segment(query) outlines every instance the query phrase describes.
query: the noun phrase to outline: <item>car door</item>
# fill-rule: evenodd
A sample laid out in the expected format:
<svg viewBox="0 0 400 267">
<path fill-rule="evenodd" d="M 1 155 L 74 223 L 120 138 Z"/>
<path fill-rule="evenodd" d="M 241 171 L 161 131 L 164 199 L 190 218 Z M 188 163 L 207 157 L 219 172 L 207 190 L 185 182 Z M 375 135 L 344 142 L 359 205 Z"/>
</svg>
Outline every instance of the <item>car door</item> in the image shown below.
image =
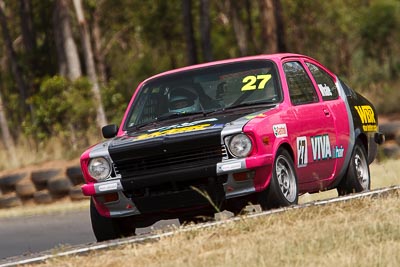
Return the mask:
<svg viewBox="0 0 400 267">
<path fill-rule="evenodd" d="M 331 178 L 333 174 L 335 165 L 332 154 L 332 146 L 336 145 L 336 136 L 333 117 L 328 107 L 320 98 L 303 64 L 299 61 L 288 61 L 283 64 L 291 105 L 290 110 L 295 119 L 288 127 L 294 143 L 295 151 L 295 162 L 299 183 L 300 184 L 318 182 L 321 180 Z"/>
<path fill-rule="evenodd" d="M 335 173 L 339 174 L 339 172 L 344 170 L 345 155 L 349 145 L 350 139 L 350 127 L 348 113 L 345 102 L 339 95 L 338 89 L 335 84 L 334 79 L 331 75 L 315 62 L 306 61 L 305 63 L 314 81 L 315 86 L 319 89 L 324 104 L 328 107 L 334 120 L 334 126 L 336 134 L 336 145 L 332 147 L 332 156 L 335 163 Z"/>
</svg>

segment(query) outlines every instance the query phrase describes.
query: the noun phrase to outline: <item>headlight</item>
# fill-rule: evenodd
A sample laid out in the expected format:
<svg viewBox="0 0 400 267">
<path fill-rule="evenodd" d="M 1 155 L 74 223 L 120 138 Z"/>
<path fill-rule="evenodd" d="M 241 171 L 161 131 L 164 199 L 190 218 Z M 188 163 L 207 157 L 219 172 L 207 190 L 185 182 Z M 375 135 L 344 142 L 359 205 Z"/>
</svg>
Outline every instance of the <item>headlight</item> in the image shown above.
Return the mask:
<svg viewBox="0 0 400 267">
<path fill-rule="evenodd" d="M 238 134 L 234 136 L 227 139 L 227 142 L 229 150 L 235 157 L 242 158 L 248 156 L 252 149 L 252 143 L 250 139 L 247 135 L 243 134 Z"/>
<path fill-rule="evenodd" d="M 94 178 L 99 181 L 104 180 L 110 175 L 111 171 L 111 166 L 110 162 L 106 159 L 102 157 L 98 157 L 100 158 L 94 158 L 90 160 L 88 167 L 89 174 Z"/>
</svg>

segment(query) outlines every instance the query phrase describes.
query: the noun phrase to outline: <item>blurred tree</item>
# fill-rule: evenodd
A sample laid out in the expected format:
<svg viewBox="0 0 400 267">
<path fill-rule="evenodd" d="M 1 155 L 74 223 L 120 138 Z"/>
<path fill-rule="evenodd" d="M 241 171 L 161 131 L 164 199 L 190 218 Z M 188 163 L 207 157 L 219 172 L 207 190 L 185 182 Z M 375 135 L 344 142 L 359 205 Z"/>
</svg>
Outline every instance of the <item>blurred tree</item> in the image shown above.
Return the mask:
<svg viewBox="0 0 400 267">
<path fill-rule="evenodd" d="M 190 0 L 182 0 L 182 5 L 183 23 L 184 33 L 186 45 L 187 63 L 188 65 L 192 65 L 198 63 L 197 54 L 197 47 L 194 35 L 193 27 L 192 6 L 192 1 Z"/>
<path fill-rule="evenodd" d="M 17 160 L 15 148 L 15 144 L 10 132 L 6 115 L 3 103 L 3 98 L 1 92 L 0 93 L 0 127 L 2 135 L 2 139 L 11 161 L 11 165 L 17 164 Z"/>
<path fill-rule="evenodd" d="M 263 53 L 274 53 L 278 52 L 278 34 L 276 14 L 277 9 L 275 3 L 277 1 L 271 0 L 259 0 L 259 5 L 261 13 L 261 21 L 260 23 L 262 31 Z"/>
<path fill-rule="evenodd" d="M 382 3 L 378 2 L 373 3 L 369 8 L 364 11 L 361 17 L 360 32 L 363 50 L 368 58 L 376 59 L 380 65 L 384 66 L 386 62 L 388 62 L 389 68 L 389 73 L 391 78 L 396 78 L 398 70 L 397 67 L 398 59 L 393 57 L 393 53 L 398 47 L 400 24 L 400 18 L 398 14 L 400 11 L 400 5 L 398 1 L 390 1 Z"/>
<path fill-rule="evenodd" d="M 17 55 L 13 47 L 13 43 L 8 26 L 7 22 L 8 20 L 5 14 L 5 4 L 3 0 L 0 0 L 0 22 L 2 30 L 3 38 L 5 44 L 7 57 L 10 65 L 11 65 L 11 70 L 17 85 L 20 95 L 20 107 L 24 112 L 23 116 L 27 111 L 26 100 L 28 96 L 26 83 L 25 82 L 21 68 L 18 62 Z"/>
<path fill-rule="evenodd" d="M 99 85 L 93 56 L 93 52 L 91 44 L 91 40 L 84 14 L 82 6 L 81 0 L 73 0 L 74 5 L 76 12 L 77 17 L 79 24 L 84 57 L 85 58 L 86 68 L 87 74 L 92 84 L 92 91 L 97 109 L 97 123 L 99 128 L 103 127 L 103 126 L 107 125 L 107 121 L 102 103 L 100 89 Z"/>
<path fill-rule="evenodd" d="M 32 4 L 31 0 L 20 0 L 19 2 L 20 6 L 19 7 L 20 19 L 20 23 L 23 43 L 26 54 L 28 54 L 29 60 L 28 59 L 29 64 L 32 69 L 35 65 L 35 61 L 37 47 L 36 40 L 36 35 L 33 22 L 32 8 Z"/>
<path fill-rule="evenodd" d="M 31 0 L 19 0 L 20 27 L 21 26 L 22 39 L 25 51 L 27 58 L 27 65 L 31 71 L 25 71 L 25 74 L 27 86 L 27 99 L 33 94 L 34 90 L 32 81 L 36 73 L 35 72 L 36 68 L 35 68 L 37 60 L 37 54 L 36 50 L 37 50 L 35 29 L 34 29 L 32 13 L 32 5 Z M 29 108 L 32 118 L 33 110 L 33 106 L 29 104 Z"/>
<path fill-rule="evenodd" d="M 103 51 L 103 42 L 100 24 L 101 16 L 101 9 L 104 2 L 105 1 L 101 0 L 95 2 L 95 5 L 92 14 L 93 12 L 92 32 L 94 48 L 94 56 L 99 76 L 99 78 L 100 82 L 104 84 L 108 81 L 108 79 L 106 71 L 105 59 Z"/>
<path fill-rule="evenodd" d="M 53 25 L 55 33 L 56 42 L 58 55 L 59 69 L 61 75 L 66 75 L 69 79 L 74 80 L 80 77 L 82 74 L 78 52 L 77 47 L 74 40 L 72 32 L 69 11 L 69 0 L 56 0 L 55 5 L 53 19 Z"/>
<path fill-rule="evenodd" d="M 228 11 L 229 16 L 232 22 L 232 25 L 239 50 L 241 56 L 245 56 L 248 55 L 248 40 L 247 36 L 246 27 L 239 13 L 240 10 L 243 9 L 243 1 L 224 0 L 225 7 L 223 8 Z"/>
<path fill-rule="evenodd" d="M 212 48 L 210 32 L 211 30 L 210 21 L 209 0 L 201 0 L 200 3 L 200 24 L 201 40 L 201 44 L 203 57 L 203 61 L 204 61 L 208 62 L 213 60 L 212 52 Z"/>
</svg>

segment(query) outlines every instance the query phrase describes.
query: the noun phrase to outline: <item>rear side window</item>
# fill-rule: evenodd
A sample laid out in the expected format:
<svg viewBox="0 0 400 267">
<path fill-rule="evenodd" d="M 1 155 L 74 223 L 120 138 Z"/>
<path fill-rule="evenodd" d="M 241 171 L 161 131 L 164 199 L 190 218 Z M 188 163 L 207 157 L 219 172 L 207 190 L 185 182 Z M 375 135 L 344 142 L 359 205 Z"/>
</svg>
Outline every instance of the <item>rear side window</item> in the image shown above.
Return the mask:
<svg viewBox="0 0 400 267">
<path fill-rule="evenodd" d="M 338 92 L 337 88 L 330 75 L 316 65 L 307 62 L 306 64 L 313 76 L 317 84 L 319 90 L 321 94 L 324 101 L 330 100 L 334 100 L 338 98 Z"/>
<path fill-rule="evenodd" d="M 288 62 L 283 65 L 286 77 L 290 95 L 290 97 L 292 104 L 297 105 L 318 102 L 318 97 L 313 85 L 309 77 L 306 72 L 302 66 L 299 62 L 293 61 L 295 62 Z"/>
</svg>

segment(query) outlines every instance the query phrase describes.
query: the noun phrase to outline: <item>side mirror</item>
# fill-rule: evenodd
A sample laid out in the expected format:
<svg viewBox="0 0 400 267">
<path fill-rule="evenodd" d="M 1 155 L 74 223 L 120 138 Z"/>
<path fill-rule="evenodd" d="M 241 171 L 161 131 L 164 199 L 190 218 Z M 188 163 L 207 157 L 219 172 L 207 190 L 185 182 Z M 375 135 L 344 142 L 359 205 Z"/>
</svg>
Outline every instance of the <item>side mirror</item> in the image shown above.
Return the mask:
<svg viewBox="0 0 400 267">
<path fill-rule="evenodd" d="M 109 125 L 107 125 L 103 127 L 102 128 L 102 133 L 103 137 L 107 139 L 115 137 L 117 134 L 119 129 L 117 125 L 113 124 Z"/>
</svg>

